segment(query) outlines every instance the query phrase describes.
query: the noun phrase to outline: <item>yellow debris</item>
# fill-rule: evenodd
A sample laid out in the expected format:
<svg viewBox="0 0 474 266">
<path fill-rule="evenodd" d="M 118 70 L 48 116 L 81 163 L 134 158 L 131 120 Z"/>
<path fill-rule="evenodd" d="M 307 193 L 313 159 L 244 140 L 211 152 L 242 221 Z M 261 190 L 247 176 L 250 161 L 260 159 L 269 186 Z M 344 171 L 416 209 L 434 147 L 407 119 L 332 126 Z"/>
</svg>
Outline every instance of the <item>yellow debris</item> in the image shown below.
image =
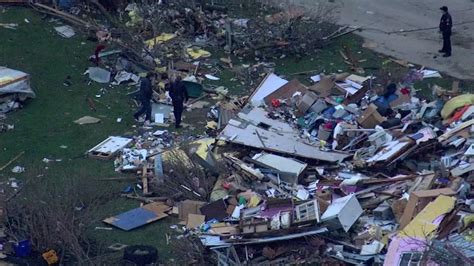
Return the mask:
<svg viewBox="0 0 474 266">
<path fill-rule="evenodd" d="M 206 139 L 201 139 L 191 143 L 192 144 L 197 144 L 199 145 L 195 153 L 196 154 L 204 160 L 206 160 L 207 157 L 208 147 L 215 142 L 215 139 L 211 138 L 204 138 Z"/>
<path fill-rule="evenodd" d="M 152 49 L 156 44 L 160 44 L 164 42 L 168 41 L 176 37 L 176 34 L 164 33 L 162 34 L 157 36 L 153 38 L 146 41 L 145 42 L 146 46 L 147 44 L 148 49 Z"/>
<path fill-rule="evenodd" d="M 139 15 L 139 11 L 136 9 L 128 12 L 129 18 L 130 16 L 130 21 L 126 23 L 126 26 L 131 27 L 143 22 L 143 18 Z"/>
<path fill-rule="evenodd" d="M 157 73 L 165 73 L 167 71 L 167 67 L 156 67 L 155 70 Z"/>
<path fill-rule="evenodd" d="M 208 122 L 207 123 L 206 128 L 211 129 L 217 129 L 218 124 L 214 121 L 210 121 Z"/>
<path fill-rule="evenodd" d="M 186 52 L 191 58 L 196 59 L 203 57 L 207 57 L 211 56 L 211 53 L 205 50 L 196 48 L 187 48 Z"/>
<path fill-rule="evenodd" d="M 453 98 L 447 102 L 446 103 L 441 111 L 441 116 L 445 119 L 449 117 L 454 113 L 456 109 L 464 106 L 474 104 L 474 94 L 462 94 L 464 95 L 460 95 Z"/>
<path fill-rule="evenodd" d="M 445 196 L 441 195 L 427 205 L 406 227 L 400 232 L 400 236 L 404 237 L 423 238 L 423 239 L 429 237 L 430 234 L 437 229 L 438 225 L 434 224 L 433 221 L 440 216 L 449 212 L 454 208 L 455 200 L 453 197 Z"/>
<path fill-rule="evenodd" d="M 253 195 L 250 199 L 250 201 L 248 203 L 248 208 L 252 208 L 257 207 L 260 201 L 260 197 L 256 195 Z"/>
</svg>

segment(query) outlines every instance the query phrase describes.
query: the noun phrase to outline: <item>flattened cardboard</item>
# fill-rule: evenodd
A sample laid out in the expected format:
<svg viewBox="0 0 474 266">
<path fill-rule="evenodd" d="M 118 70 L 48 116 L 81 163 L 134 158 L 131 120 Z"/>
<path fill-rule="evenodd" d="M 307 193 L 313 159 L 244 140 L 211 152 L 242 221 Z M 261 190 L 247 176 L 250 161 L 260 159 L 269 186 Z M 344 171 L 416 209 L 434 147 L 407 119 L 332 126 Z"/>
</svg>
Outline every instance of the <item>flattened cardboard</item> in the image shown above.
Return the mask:
<svg viewBox="0 0 474 266">
<path fill-rule="evenodd" d="M 391 102 L 390 103 L 390 107 L 394 108 L 401 105 L 412 102 L 411 101 L 411 96 L 409 94 L 405 94 L 397 93 L 398 97 L 398 98 Z"/>
<path fill-rule="evenodd" d="M 309 109 L 316 101 L 319 97 L 315 93 L 311 91 L 307 91 L 303 96 L 300 101 L 297 105 L 298 110 L 302 113 L 306 113 Z"/>
<path fill-rule="evenodd" d="M 204 223 L 205 219 L 205 216 L 203 215 L 189 213 L 187 219 L 186 226 L 188 229 L 200 227 L 199 226 Z"/>
<path fill-rule="evenodd" d="M 374 104 L 370 104 L 363 114 L 359 117 L 358 122 L 361 126 L 368 129 L 371 128 L 375 128 L 376 125 L 378 125 L 383 122 L 386 121 L 386 118 L 382 117 L 378 111 L 377 112 L 377 108 Z"/>
<path fill-rule="evenodd" d="M 200 210 L 199 210 L 202 206 L 206 205 L 206 202 L 197 201 L 189 200 L 185 200 L 179 204 L 179 213 L 178 215 L 179 219 L 184 221 L 188 218 L 188 214 L 201 214 Z"/>
<path fill-rule="evenodd" d="M 312 86 L 311 85 L 308 89 L 315 92 L 321 97 L 326 97 L 330 95 L 331 94 L 331 90 L 334 88 L 335 84 L 334 78 L 330 76 L 323 76 L 320 81 L 316 84 Z"/>
<path fill-rule="evenodd" d="M 308 88 L 310 90 L 315 92 L 319 95 L 317 96 L 326 97 L 332 94 L 334 87 L 339 93 L 340 94 L 345 94 L 345 90 L 342 89 L 335 86 L 336 85 L 335 81 L 344 81 L 351 74 L 345 73 L 341 73 L 341 74 L 322 76 L 320 81 L 316 84 Z"/>
</svg>

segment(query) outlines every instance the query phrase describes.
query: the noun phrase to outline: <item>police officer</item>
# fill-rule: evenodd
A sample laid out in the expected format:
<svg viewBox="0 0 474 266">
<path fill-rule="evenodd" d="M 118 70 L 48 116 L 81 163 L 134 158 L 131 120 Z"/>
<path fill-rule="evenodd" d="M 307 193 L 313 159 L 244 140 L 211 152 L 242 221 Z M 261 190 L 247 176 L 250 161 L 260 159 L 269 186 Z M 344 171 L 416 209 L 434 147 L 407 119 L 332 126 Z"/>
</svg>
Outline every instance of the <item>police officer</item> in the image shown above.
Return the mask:
<svg viewBox="0 0 474 266">
<path fill-rule="evenodd" d="M 188 101 L 188 99 L 189 99 L 187 90 L 180 76 L 177 76 L 174 82 L 171 83 L 168 87 L 170 97 L 171 97 L 174 110 L 175 122 L 175 128 L 181 128 L 181 121 L 182 113 L 184 109 L 184 103 Z"/>
<path fill-rule="evenodd" d="M 452 18 L 448 11 L 448 7 L 447 6 L 443 6 L 439 9 L 442 10 L 443 14 L 440 21 L 439 28 L 440 32 L 442 33 L 443 39 L 443 46 L 441 50 L 439 50 L 440 53 L 444 53 L 443 57 L 447 57 L 451 56 L 451 43 L 452 23 Z"/>
</svg>

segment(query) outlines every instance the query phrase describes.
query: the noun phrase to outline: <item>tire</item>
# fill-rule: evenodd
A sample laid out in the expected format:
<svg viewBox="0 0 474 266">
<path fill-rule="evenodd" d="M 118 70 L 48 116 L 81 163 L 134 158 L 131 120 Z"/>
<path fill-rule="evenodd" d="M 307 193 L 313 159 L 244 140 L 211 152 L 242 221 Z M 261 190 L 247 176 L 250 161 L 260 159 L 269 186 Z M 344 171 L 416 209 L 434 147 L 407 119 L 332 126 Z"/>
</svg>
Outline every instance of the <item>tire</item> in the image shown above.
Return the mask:
<svg viewBox="0 0 474 266">
<path fill-rule="evenodd" d="M 144 245 L 132 245 L 134 246 L 129 246 L 124 249 L 124 252 L 123 259 L 134 263 L 138 265 L 145 265 L 155 263 L 158 259 L 158 253 L 157 249 L 152 246 Z"/>
</svg>

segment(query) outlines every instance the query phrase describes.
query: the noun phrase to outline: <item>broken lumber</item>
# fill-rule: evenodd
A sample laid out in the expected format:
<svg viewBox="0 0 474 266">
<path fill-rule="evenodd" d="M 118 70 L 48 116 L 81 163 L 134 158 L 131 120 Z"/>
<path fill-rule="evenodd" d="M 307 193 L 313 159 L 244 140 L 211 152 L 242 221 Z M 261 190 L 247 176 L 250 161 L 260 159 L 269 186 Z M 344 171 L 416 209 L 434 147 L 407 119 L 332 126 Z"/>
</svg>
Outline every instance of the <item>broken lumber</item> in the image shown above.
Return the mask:
<svg viewBox="0 0 474 266">
<path fill-rule="evenodd" d="M 67 13 L 45 5 L 38 3 L 30 3 L 31 7 L 39 12 L 45 13 L 51 15 L 59 17 L 69 22 L 89 29 L 90 28 L 96 30 L 100 29 L 98 27 L 90 24 L 90 23 L 70 14 Z"/>
<path fill-rule="evenodd" d="M 11 164 L 21 157 L 25 152 L 26 151 L 23 151 L 21 152 L 16 156 L 5 164 L 0 168 L 0 171 L 2 171 L 6 168 Z"/>
</svg>

